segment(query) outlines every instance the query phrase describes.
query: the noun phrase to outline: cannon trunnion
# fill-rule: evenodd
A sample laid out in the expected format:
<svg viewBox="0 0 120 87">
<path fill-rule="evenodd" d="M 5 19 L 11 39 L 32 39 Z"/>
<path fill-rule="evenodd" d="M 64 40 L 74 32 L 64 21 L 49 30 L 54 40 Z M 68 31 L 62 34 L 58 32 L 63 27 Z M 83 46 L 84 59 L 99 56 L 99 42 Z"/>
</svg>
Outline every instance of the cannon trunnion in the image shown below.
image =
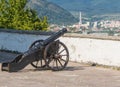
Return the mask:
<svg viewBox="0 0 120 87">
<path fill-rule="evenodd" d="M 69 53 L 67 48 L 64 43 L 63 43 L 58 40 L 57 39 L 65 33 L 67 32 L 67 28 L 66 30 L 65 28 L 57 32 L 48 38 L 44 40 L 38 40 L 32 43 L 27 51 L 21 54 L 17 55 L 18 56 L 14 58 L 14 60 L 7 62 L 2 63 L 1 69 L 3 70 L 1 71 L 15 72 L 23 69 L 29 64 L 30 64 L 34 67 L 39 69 L 44 68 L 48 68 L 55 71 L 63 70 L 67 65 L 69 60 Z"/>
</svg>

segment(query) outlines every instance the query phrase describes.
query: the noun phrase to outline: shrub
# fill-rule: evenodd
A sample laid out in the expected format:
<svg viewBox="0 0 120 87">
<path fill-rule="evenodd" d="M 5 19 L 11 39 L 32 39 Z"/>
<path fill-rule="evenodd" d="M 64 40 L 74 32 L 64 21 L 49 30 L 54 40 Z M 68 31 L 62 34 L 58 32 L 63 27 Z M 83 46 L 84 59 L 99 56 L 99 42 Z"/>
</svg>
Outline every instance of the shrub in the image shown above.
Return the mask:
<svg viewBox="0 0 120 87">
<path fill-rule="evenodd" d="M 36 12 L 33 10 L 29 9 L 25 9 L 25 6 L 27 2 L 27 0 L 0 0 L 0 27 L 5 28 L 9 28 L 21 30 L 47 30 L 48 26 L 48 24 L 47 17 L 45 16 L 41 18 L 38 17 Z"/>
</svg>

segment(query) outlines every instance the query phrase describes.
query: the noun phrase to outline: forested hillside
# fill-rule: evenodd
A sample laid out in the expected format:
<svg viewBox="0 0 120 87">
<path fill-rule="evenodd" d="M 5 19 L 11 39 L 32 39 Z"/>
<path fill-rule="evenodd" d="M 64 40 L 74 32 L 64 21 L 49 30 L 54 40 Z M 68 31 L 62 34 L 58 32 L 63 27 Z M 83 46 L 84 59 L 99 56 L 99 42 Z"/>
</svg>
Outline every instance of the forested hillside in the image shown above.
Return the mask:
<svg viewBox="0 0 120 87">
<path fill-rule="evenodd" d="M 64 25 L 68 24 L 72 24 L 77 22 L 78 20 L 66 10 L 59 6 L 51 2 L 49 2 L 46 0 L 29 0 L 26 6 L 28 8 L 36 10 L 38 15 L 39 15 L 39 17 L 43 16 L 47 16 L 48 18 L 49 23 L 62 24 L 60 25 L 66 24 Z"/>
<path fill-rule="evenodd" d="M 70 11 L 80 11 L 84 12 L 88 14 L 94 15 L 99 14 L 109 14 L 116 13 L 120 13 L 120 0 L 49 0 L 47 1 L 53 2 L 57 4 Z"/>
</svg>

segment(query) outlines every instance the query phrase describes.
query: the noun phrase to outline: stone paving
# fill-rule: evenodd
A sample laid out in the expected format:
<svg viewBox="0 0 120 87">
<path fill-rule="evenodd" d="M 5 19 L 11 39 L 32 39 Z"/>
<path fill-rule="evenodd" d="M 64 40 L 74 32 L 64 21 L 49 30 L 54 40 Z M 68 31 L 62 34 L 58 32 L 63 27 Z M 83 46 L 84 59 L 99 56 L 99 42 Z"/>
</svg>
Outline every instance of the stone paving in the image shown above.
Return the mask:
<svg viewBox="0 0 120 87">
<path fill-rule="evenodd" d="M 5 72 L 0 71 L 0 87 L 120 87 L 120 71 L 116 71 L 114 70 L 108 69 L 97 67 L 93 67 L 85 65 L 82 65 L 78 63 L 69 63 L 68 67 L 65 70 L 57 72 L 54 72 L 50 70 L 37 70 L 35 69 L 30 65 L 21 71 L 12 73 Z"/>
<path fill-rule="evenodd" d="M 39 70 L 35 69 L 30 65 L 28 66 L 24 69 L 18 72 L 11 73 L 3 71 L 0 71 L 0 87 L 120 87 L 120 71 L 98 67 L 92 67 L 87 65 L 83 65 L 78 63 L 69 62 L 69 63 L 66 69 L 62 71 L 54 72 L 50 70 Z"/>
</svg>

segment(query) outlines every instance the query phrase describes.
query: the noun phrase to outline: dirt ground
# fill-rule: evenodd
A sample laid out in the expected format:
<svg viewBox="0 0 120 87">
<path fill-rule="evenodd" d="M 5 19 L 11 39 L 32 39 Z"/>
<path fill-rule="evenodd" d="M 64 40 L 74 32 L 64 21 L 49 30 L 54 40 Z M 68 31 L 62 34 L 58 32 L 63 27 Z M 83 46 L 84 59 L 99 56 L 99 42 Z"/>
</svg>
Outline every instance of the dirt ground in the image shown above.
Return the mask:
<svg viewBox="0 0 120 87">
<path fill-rule="evenodd" d="M 65 70 L 61 71 L 54 72 L 50 70 L 38 70 L 34 69 L 31 65 L 28 66 L 24 69 L 22 71 L 11 73 L 3 71 L 0 71 L 0 87 L 120 87 L 120 71 L 119 71 L 108 69 L 97 67 L 93 67 L 85 65 L 80 65 L 82 64 L 70 62 Z"/>
</svg>

